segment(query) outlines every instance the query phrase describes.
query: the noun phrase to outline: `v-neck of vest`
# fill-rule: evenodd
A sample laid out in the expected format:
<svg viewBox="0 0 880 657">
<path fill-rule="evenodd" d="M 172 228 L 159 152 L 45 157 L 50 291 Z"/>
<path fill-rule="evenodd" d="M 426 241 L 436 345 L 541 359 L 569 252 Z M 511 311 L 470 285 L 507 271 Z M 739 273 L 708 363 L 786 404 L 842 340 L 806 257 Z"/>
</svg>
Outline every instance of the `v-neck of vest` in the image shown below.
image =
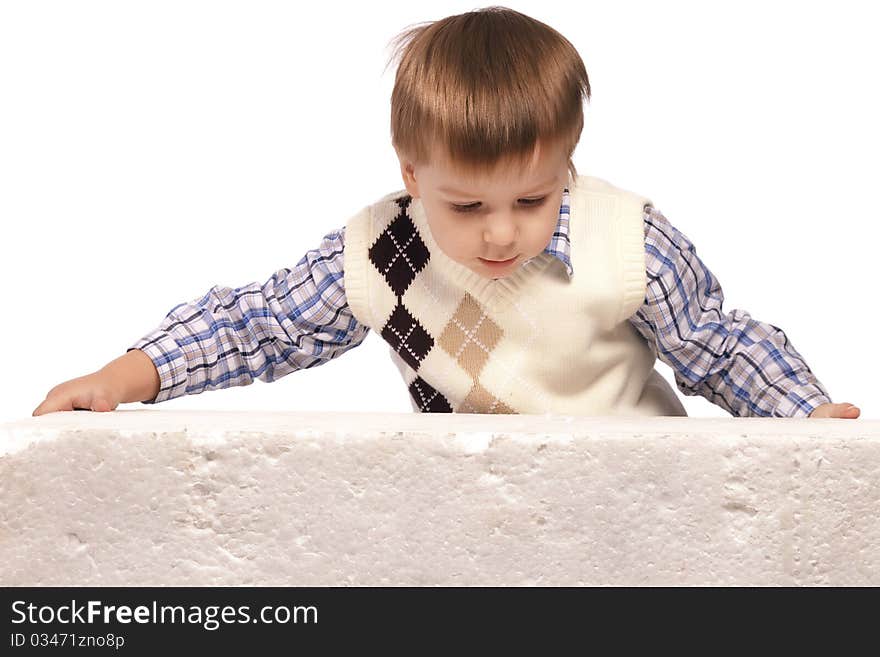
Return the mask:
<svg viewBox="0 0 880 657">
<path fill-rule="evenodd" d="M 409 206 L 410 215 L 441 272 L 452 282 L 459 285 L 482 305 L 488 309 L 495 311 L 500 311 L 507 307 L 519 293 L 525 283 L 544 272 L 555 259 L 553 255 L 543 252 L 519 265 L 515 271 L 505 277 L 493 279 L 482 276 L 447 256 L 438 246 L 430 230 L 420 198 L 413 198 Z"/>
</svg>

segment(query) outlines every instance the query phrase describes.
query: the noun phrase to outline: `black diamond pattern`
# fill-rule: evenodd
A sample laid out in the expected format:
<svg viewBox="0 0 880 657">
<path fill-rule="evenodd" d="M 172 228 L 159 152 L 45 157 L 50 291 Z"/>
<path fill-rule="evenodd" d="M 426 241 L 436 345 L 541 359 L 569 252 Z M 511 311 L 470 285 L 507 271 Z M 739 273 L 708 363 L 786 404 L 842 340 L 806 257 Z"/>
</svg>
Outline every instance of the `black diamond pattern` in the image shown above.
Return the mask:
<svg viewBox="0 0 880 657">
<path fill-rule="evenodd" d="M 430 253 L 420 236 L 416 227 L 407 212 L 412 197 L 408 195 L 396 200 L 401 210 L 391 223 L 368 250 L 368 255 L 372 263 L 385 278 L 389 285 L 397 296 L 402 296 L 417 275 L 425 266 L 430 258 Z"/>
<path fill-rule="evenodd" d="M 409 391 L 419 408 L 419 412 L 440 413 L 449 413 L 453 412 L 451 406 L 446 398 L 419 376 L 409 385 Z"/>
<path fill-rule="evenodd" d="M 409 194 L 394 200 L 401 210 L 368 250 L 368 256 L 372 264 L 384 278 L 397 297 L 397 304 L 380 334 L 412 369 L 418 370 L 422 361 L 434 345 L 434 339 L 403 305 L 402 296 L 415 278 L 426 266 L 430 258 L 430 253 L 407 211 L 412 199 Z M 447 399 L 421 377 L 417 377 L 408 388 L 420 412 L 453 412 L 451 405 Z"/>
<path fill-rule="evenodd" d="M 433 346 L 434 342 L 433 338 L 411 314 L 398 299 L 398 303 L 382 330 L 381 335 L 393 348 L 414 370 L 418 369 L 421 361 Z"/>
</svg>

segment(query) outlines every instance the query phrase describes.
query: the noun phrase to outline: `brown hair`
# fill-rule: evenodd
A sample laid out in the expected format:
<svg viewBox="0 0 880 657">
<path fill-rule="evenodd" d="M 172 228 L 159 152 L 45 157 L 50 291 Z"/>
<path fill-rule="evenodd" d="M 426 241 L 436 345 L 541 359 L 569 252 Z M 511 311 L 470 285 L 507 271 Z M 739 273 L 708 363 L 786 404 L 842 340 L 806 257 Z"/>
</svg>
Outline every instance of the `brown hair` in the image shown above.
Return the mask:
<svg viewBox="0 0 880 657">
<path fill-rule="evenodd" d="M 417 163 L 428 163 L 436 145 L 441 150 L 438 154 L 468 172 L 483 173 L 506 164 L 526 166 L 539 140 L 543 144 L 558 144 L 566 149 L 569 173 L 576 178 L 578 174 L 571 157 L 580 137 L 584 125 L 583 98 L 590 99 L 590 85 L 584 63 L 572 44 L 556 30 L 537 20 L 506 7 L 494 6 L 408 27 L 390 41 L 395 44 L 387 65 L 399 58 L 391 100 L 391 134 L 393 147 Z"/>
</svg>

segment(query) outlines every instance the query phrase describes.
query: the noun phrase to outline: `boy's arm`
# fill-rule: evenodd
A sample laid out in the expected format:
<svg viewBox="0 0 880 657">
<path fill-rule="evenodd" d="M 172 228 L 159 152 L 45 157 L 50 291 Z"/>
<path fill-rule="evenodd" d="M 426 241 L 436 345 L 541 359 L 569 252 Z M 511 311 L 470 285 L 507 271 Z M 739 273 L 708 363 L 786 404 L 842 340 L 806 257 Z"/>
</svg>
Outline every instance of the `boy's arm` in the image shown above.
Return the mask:
<svg viewBox="0 0 880 657">
<path fill-rule="evenodd" d="M 138 348 L 150 357 L 159 374 L 159 391 L 155 398 L 141 403 L 151 404 L 204 391 L 252 384 L 254 377 L 269 383 L 296 370 L 323 364 L 363 342 L 369 328 L 356 321 L 347 304 L 343 281 L 344 228 L 326 235 L 318 248 L 308 251 L 293 269 L 282 268 L 261 285 L 255 282 L 235 289 L 215 285 L 203 297 L 173 307 L 158 327 L 130 346 L 127 352 Z"/>
<path fill-rule="evenodd" d="M 744 310 L 735 309 L 728 313 L 722 312 L 723 292 L 718 281 L 698 257 L 693 244 L 658 211 L 649 206 L 645 213 L 646 258 L 648 282 L 645 303 L 629 321 L 648 342 L 659 359 L 673 368 L 677 386 L 686 395 L 700 395 L 736 416 L 806 417 L 819 405 L 831 402 L 828 392 L 815 376 L 782 330 L 771 324 L 755 320 Z"/>
</svg>

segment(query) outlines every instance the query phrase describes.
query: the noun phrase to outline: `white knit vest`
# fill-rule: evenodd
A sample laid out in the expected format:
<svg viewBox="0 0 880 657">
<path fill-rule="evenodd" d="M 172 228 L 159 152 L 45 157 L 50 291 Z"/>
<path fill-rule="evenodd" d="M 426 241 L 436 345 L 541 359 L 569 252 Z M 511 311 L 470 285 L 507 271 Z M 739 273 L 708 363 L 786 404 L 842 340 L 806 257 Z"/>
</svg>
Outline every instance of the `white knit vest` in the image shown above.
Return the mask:
<svg viewBox="0 0 880 657">
<path fill-rule="evenodd" d="M 652 201 L 592 176 L 569 177 L 572 278 L 568 277 L 562 262 L 547 252 L 530 259 L 506 277 L 495 280 L 481 276 L 443 254 L 431 234 L 420 199 L 414 199 L 404 190 L 393 192 L 355 214 L 345 225 L 344 284 L 349 305 L 356 319 L 383 337 L 390 345 L 392 358 L 403 376 L 415 411 L 432 412 L 597 415 L 687 415 L 680 401 L 665 379 L 653 369 L 655 357 L 644 339 L 627 320 L 643 305 L 646 287 L 643 207 Z"/>
</svg>

